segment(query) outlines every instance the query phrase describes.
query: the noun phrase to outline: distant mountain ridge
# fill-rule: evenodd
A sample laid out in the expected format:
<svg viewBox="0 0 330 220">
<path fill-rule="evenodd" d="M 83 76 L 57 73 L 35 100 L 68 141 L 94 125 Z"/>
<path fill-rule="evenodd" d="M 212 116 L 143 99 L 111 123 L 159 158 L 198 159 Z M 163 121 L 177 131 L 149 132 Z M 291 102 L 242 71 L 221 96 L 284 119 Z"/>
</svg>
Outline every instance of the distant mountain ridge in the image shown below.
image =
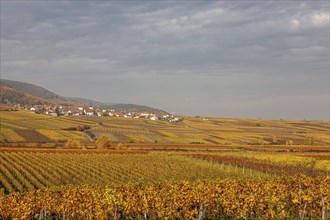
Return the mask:
<svg viewBox="0 0 330 220">
<path fill-rule="evenodd" d="M 167 114 L 167 112 L 162 110 L 153 108 L 148 106 L 139 105 L 135 104 L 109 104 L 111 105 L 107 105 L 109 109 L 114 109 L 119 111 L 136 112 L 153 112 L 159 114 Z"/>
<path fill-rule="evenodd" d="M 5 79 L 1 79 L 1 88 L 0 103 L 5 104 L 16 104 L 18 103 L 26 105 L 52 104 L 57 104 L 76 105 L 91 105 L 99 107 L 103 109 L 112 109 L 117 111 L 138 112 L 153 112 L 159 114 L 165 114 L 168 112 L 147 106 L 132 104 L 108 104 L 101 102 L 89 99 L 81 98 L 71 98 L 58 95 L 46 89 L 39 86 L 33 84 L 16 81 L 9 80 Z"/>
<path fill-rule="evenodd" d="M 100 106 L 100 107 L 106 104 L 103 103 L 95 100 L 93 100 L 84 98 L 76 97 L 69 97 L 67 98 L 75 102 L 81 103 L 85 103 L 90 104 L 94 106 Z"/>
</svg>

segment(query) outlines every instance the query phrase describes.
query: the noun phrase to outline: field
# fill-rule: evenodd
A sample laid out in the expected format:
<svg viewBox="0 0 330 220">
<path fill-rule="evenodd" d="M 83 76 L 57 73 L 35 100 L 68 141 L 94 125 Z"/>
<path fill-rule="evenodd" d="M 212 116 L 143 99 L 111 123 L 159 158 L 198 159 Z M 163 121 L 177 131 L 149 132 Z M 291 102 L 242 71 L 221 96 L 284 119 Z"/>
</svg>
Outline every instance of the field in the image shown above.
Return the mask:
<svg viewBox="0 0 330 220">
<path fill-rule="evenodd" d="M 181 122 L 177 124 L 161 121 L 105 117 L 51 117 L 23 111 L 0 112 L 1 143 L 0 152 L 0 219 L 330 219 L 330 138 L 329 122 L 321 121 L 275 121 L 256 119 L 230 119 L 187 117 Z M 106 136 L 112 141 L 111 149 L 95 149 L 93 141 L 88 136 L 86 132 L 97 137 Z M 67 149 L 65 143 L 69 140 L 76 140 L 85 145 L 84 149 Z"/>
<path fill-rule="evenodd" d="M 278 120 L 246 119 L 231 119 L 191 117 L 184 117 L 182 122 L 175 124 L 164 121 L 153 121 L 145 119 L 134 119 L 115 117 L 82 116 L 60 117 L 52 117 L 33 113 L 26 111 L 0 111 L 0 127 L 1 131 L 0 142 L 4 145 L 12 143 L 28 143 L 37 142 L 41 143 L 52 142 L 62 142 L 72 139 L 77 139 L 83 142 L 87 145 L 89 140 L 84 132 L 77 130 L 78 126 L 90 126 L 89 132 L 96 136 L 108 136 L 111 141 L 117 143 L 150 143 L 173 144 L 194 144 L 217 145 L 302 145 L 329 146 L 330 142 L 329 133 L 329 121 L 300 121 Z"/>
</svg>

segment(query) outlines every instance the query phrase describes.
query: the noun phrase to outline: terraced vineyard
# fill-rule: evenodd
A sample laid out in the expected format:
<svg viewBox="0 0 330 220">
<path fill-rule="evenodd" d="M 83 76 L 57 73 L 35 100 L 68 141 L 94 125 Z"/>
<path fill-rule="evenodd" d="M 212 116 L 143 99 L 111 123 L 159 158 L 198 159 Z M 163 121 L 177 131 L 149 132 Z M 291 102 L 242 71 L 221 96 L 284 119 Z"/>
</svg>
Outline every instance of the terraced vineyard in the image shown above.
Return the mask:
<svg viewBox="0 0 330 220">
<path fill-rule="evenodd" d="M 44 142 L 65 141 L 71 139 L 76 139 L 84 141 L 88 141 L 86 135 L 81 132 L 64 130 L 64 129 L 73 128 L 84 125 L 93 125 L 95 124 L 88 121 L 84 121 L 79 119 L 75 119 L 68 117 L 52 117 L 44 115 L 36 114 L 26 111 L 11 111 L 13 112 L 0 111 L 0 127 L 1 133 L 0 138 L 0 142 L 5 143 L 10 142 L 8 143 L 23 142 L 21 143 L 30 142 Z"/>
<path fill-rule="evenodd" d="M 48 139 L 51 141 L 64 141 L 70 139 L 77 139 L 88 142 L 88 138 L 82 133 L 66 129 L 74 128 L 85 125 L 91 127 L 90 132 L 97 136 L 107 136 L 114 142 L 152 143 L 173 144 L 194 144 L 217 145 L 283 145 L 287 144 L 294 145 L 312 145 L 316 146 L 320 145 L 327 146 L 330 144 L 329 132 L 330 132 L 329 122 L 325 121 L 297 121 L 249 119 L 229 119 L 213 118 L 183 117 L 183 121 L 177 124 L 164 121 L 153 121 L 145 119 L 134 119 L 115 117 L 79 116 L 65 117 L 53 117 L 36 114 L 26 111 L 16 111 L 8 112 L 0 111 L 0 127 L 3 131 L 0 137 L 0 141 L 9 143 L 29 141 L 34 142 L 44 142 Z M 45 139 L 40 137 L 45 135 Z M 34 132 L 35 135 L 30 135 Z"/>
<path fill-rule="evenodd" d="M 279 145 L 292 144 L 305 145 L 307 139 L 313 137 L 314 145 L 330 145 L 329 132 L 329 122 L 325 121 L 298 121 L 247 119 L 231 119 L 209 118 L 184 117 L 183 123 L 175 124 L 163 121 L 153 121 L 142 119 L 110 118 L 111 117 L 84 117 L 84 120 L 92 121 L 95 123 L 102 123 L 102 126 L 93 127 L 93 132 L 100 135 L 107 135 L 113 140 L 117 142 L 126 142 L 136 137 L 144 142 L 150 143 L 154 142 L 163 143 L 176 143 L 187 144 L 191 143 L 210 144 L 233 145 L 267 145 Z"/>
</svg>

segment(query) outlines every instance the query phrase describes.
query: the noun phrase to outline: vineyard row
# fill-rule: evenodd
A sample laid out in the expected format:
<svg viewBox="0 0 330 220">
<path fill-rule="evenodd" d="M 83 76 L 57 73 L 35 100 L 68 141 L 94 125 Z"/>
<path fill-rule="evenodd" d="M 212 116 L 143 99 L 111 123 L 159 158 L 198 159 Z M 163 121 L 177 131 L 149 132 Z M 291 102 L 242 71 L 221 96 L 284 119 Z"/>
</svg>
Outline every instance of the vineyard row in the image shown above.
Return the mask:
<svg viewBox="0 0 330 220">
<path fill-rule="evenodd" d="M 314 178 L 300 176 L 298 177 L 284 177 L 280 179 L 248 180 L 223 180 L 216 183 L 204 182 L 186 183 L 188 182 L 157 184 L 159 185 L 133 184 L 128 184 L 120 186 L 100 186 L 96 187 L 84 186 L 70 186 L 32 191 L 25 193 L 13 193 L 9 195 L 0 195 L 0 218 L 27 219 L 45 219 L 49 217 L 60 219 L 189 219 L 324 219 L 329 219 L 330 215 L 329 203 L 330 195 L 330 176 L 321 176 Z"/>
<path fill-rule="evenodd" d="M 42 188 L 71 184 L 82 184 L 93 185 L 100 184 L 102 185 L 112 183 L 119 184 L 131 182 L 140 182 L 155 183 L 167 181 L 195 181 L 207 179 L 214 180 L 229 177 L 266 177 L 265 173 L 252 169 L 246 170 L 240 168 L 222 164 L 216 164 L 201 160 L 178 155 L 163 154 L 159 153 L 139 154 L 87 154 L 65 153 L 67 154 L 53 153 L 23 152 L 0 152 L 0 158 L 1 162 L 0 167 L 0 188 L 4 188 L 6 193 L 10 193 L 16 191 L 22 192 Z"/>
</svg>

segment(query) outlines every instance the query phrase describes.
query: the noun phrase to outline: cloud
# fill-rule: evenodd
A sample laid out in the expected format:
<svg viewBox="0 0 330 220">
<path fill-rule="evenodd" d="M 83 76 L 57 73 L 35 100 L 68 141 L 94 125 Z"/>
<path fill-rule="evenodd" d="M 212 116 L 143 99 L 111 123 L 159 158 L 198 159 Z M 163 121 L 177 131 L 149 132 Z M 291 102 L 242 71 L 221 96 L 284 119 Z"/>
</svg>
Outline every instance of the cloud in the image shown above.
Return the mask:
<svg viewBox="0 0 330 220">
<path fill-rule="evenodd" d="M 247 106 L 258 115 L 264 114 L 273 117 L 287 114 L 292 115 L 304 106 L 303 98 L 298 98 L 296 105 L 288 105 L 286 100 L 307 96 L 306 103 L 312 103 L 313 97 L 327 96 L 329 91 L 329 1 L 310 2 L 246 1 L 236 2 L 229 1 L 159 2 L 142 1 L 136 2 L 114 1 L 79 2 L 71 1 L 35 1 L 31 2 L 19 1 L 1 1 L 1 77 L 39 84 L 69 97 L 72 93 L 109 102 L 130 102 L 160 106 L 167 110 L 191 113 L 216 114 L 215 109 L 224 109 L 216 116 L 235 116 L 230 113 L 235 111 L 238 117 L 244 117 L 244 111 L 236 110 L 237 106 Z M 274 106 L 270 100 L 278 104 L 280 99 L 284 100 L 283 105 L 290 106 L 286 113 L 274 108 L 272 114 L 266 114 L 264 108 L 257 108 L 263 105 Z M 325 116 L 326 108 L 311 114 L 303 113 L 310 117 Z M 315 105 L 324 107 L 325 98 L 321 99 Z M 91 88 L 87 92 L 82 88 Z M 112 96 L 104 94 L 121 94 Z M 198 112 L 191 110 L 199 108 Z M 202 101 L 203 105 L 197 103 Z"/>
</svg>

